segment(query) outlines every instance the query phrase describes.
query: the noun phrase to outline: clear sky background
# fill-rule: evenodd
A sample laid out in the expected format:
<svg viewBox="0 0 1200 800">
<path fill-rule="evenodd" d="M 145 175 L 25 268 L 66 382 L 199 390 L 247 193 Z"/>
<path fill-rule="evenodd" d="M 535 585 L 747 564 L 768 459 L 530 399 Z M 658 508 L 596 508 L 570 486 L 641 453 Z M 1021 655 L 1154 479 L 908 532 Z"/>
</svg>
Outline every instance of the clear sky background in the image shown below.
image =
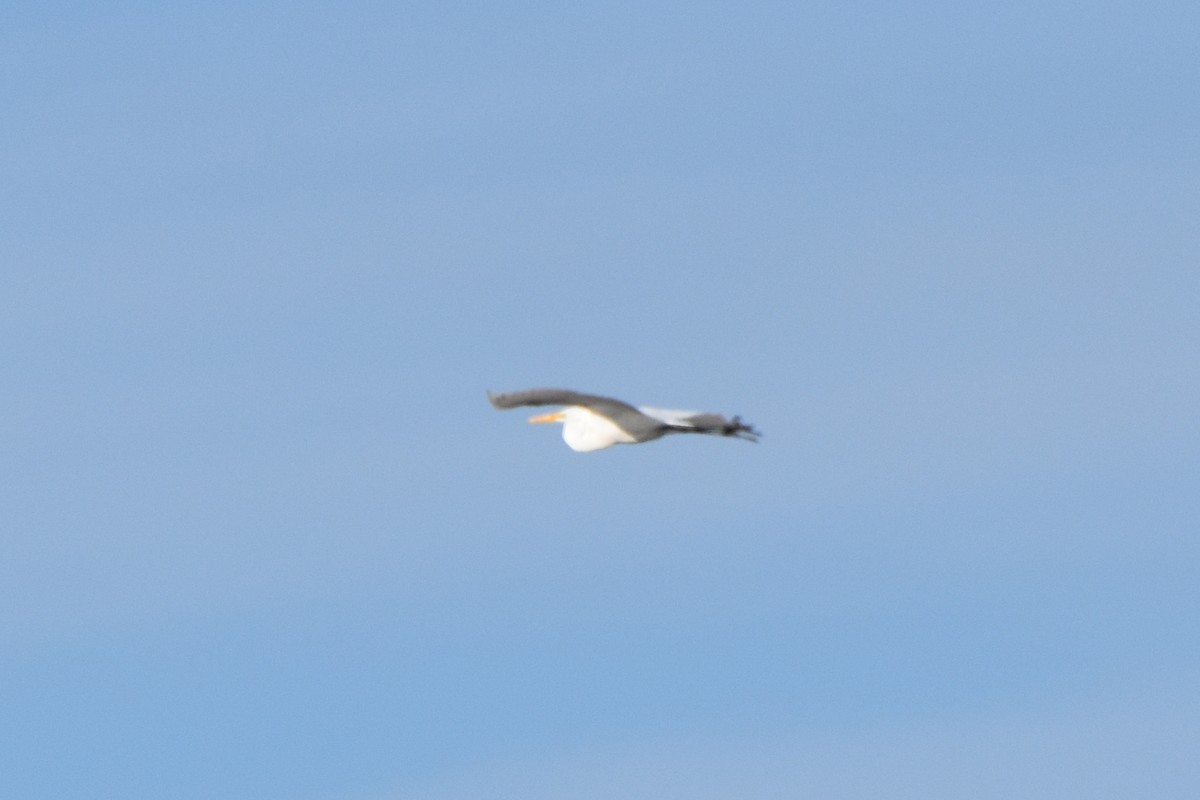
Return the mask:
<svg viewBox="0 0 1200 800">
<path fill-rule="evenodd" d="M 1196 2 L 837 3 L 23 3 L 0 11 L 0 796 L 16 798 L 444 800 L 598 798 L 1195 798 L 1200 790 L 1200 68 Z M 583 455 L 566 449 L 558 430 L 488 406 L 484 392 L 543 385 L 612 394 L 636 403 L 741 414 L 765 433 L 760 444 L 688 436 Z"/>
</svg>

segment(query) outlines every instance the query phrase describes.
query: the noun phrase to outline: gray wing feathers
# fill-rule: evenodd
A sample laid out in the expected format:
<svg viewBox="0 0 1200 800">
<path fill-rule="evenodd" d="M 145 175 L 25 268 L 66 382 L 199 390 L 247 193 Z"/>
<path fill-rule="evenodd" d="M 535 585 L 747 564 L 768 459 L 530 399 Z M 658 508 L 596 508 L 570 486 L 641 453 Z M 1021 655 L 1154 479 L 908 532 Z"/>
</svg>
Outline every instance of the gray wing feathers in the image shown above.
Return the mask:
<svg viewBox="0 0 1200 800">
<path fill-rule="evenodd" d="M 488 392 L 488 397 L 493 406 L 500 409 L 508 409 L 525 406 L 564 405 L 586 406 L 610 417 L 615 413 L 632 412 L 639 413 L 636 408 L 616 399 L 576 392 L 571 390 L 554 388 L 536 388 L 509 393 L 498 393 Z"/>
<path fill-rule="evenodd" d="M 625 402 L 611 398 L 580 393 L 565 389 L 549 388 L 538 388 L 516 392 L 497 394 L 488 391 L 489 400 L 495 408 L 506 409 L 523 406 L 557 405 L 562 406 L 583 406 L 609 419 L 637 441 L 647 441 L 661 436 L 670 429 L 661 421 L 648 416 Z"/>
</svg>

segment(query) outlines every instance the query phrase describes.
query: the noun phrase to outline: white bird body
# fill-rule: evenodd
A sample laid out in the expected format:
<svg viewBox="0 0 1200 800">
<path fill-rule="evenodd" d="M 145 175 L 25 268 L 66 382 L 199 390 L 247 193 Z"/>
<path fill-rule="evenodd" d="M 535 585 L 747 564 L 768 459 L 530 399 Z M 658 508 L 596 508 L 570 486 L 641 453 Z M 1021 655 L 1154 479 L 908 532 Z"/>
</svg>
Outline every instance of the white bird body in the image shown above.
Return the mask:
<svg viewBox="0 0 1200 800">
<path fill-rule="evenodd" d="M 532 417 L 529 421 L 535 423 L 559 422 L 563 424 L 563 439 L 573 451 L 588 452 L 607 448 L 615 444 L 633 444 L 647 442 L 671 433 L 698 433 L 757 441 L 758 432 L 735 416 L 730 420 L 718 414 L 633 406 L 616 399 L 561 389 L 533 389 L 506 394 L 488 393 L 489 400 L 496 408 L 505 409 L 523 406 L 560 405 L 561 410 Z"/>
<path fill-rule="evenodd" d="M 611 420 L 582 406 L 568 406 L 558 412 L 530 419 L 535 422 L 554 422 L 561 421 L 563 426 L 562 436 L 567 445 L 573 450 L 579 452 L 587 452 L 606 448 L 615 444 L 636 443 L 635 439 Z"/>
</svg>

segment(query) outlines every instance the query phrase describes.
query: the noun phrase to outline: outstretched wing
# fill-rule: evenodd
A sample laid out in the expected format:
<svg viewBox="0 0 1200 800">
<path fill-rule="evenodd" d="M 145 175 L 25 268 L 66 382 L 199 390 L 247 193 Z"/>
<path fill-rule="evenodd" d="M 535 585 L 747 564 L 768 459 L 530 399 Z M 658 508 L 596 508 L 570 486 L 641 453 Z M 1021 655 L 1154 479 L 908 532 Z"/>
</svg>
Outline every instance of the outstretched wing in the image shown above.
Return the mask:
<svg viewBox="0 0 1200 800">
<path fill-rule="evenodd" d="M 509 393 L 495 393 L 488 391 L 488 398 L 492 405 L 499 409 L 509 409 L 524 406 L 539 406 L 552 405 L 588 407 L 605 416 L 612 418 L 631 412 L 639 413 L 636 408 L 617 399 L 581 393 L 566 389 L 552 388 L 537 388 Z"/>
</svg>

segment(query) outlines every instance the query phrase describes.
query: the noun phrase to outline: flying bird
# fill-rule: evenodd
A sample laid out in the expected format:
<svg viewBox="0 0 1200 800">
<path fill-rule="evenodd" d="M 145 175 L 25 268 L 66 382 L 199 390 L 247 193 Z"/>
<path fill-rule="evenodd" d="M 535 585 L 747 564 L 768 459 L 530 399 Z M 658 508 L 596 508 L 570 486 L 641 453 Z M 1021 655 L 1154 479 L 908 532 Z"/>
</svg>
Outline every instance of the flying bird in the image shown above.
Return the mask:
<svg viewBox="0 0 1200 800">
<path fill-rule="evenodd" d="M 635 407 L 617 399 L 580 393 L 565 389 L 540 388 L 508 393 L 487 392 L 490 403 L 499 410 L 525 406 L 563 406 L 560 410 L 529 418 L 530 423 L 562 422 L 563 426 L 563 439 L 571 449 L 581 452 L 600 450 L 616 444 L 636 444 L 654 440 L 668 434 L 683 433 L 698 433 L 757 441 L 760 434 L 751 426 L 742 422 L 738 416 L 729 419 L 714 413 L 660 409 L 651 407 Z"/>
</svg>

